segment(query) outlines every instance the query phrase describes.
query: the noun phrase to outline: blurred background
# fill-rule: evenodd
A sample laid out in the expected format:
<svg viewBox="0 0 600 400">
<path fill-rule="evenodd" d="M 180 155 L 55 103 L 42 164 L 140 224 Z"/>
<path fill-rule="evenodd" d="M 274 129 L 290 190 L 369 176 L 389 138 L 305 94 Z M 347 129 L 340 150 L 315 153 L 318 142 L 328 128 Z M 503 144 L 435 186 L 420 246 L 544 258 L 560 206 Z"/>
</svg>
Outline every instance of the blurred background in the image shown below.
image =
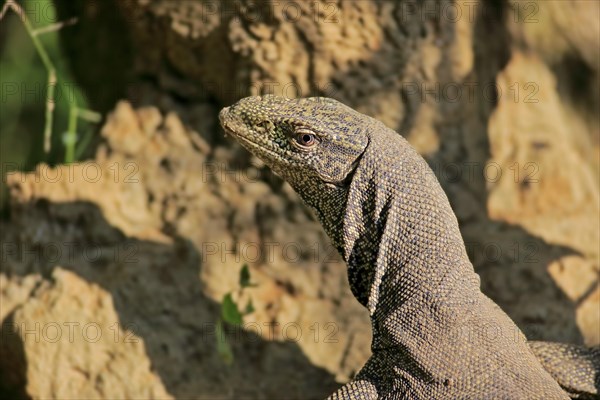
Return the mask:
<svg viewBox="0 0 600 400">
<path fill-rule="evenodd" d="M 238 145 L 225 138 L 216 118 L 220 109 L 247 95 L 269 93 L 292 97 L 329 96 L 378 119 L 407 138 L 429 163 L 447 194 L 458 219 L 469 255 L 482 280 L 482 290 L 509 314 L 530 339 L 600 344 L 600 172 L 600 3 L 594 0 L 384 1 L 226 1 L 130 0 L 124 1 L 0 0 L 0 154 L 2 169 L 0 237 L 2 243 L 0 267 L 0 396 L 13 398 L 323 398 L 355 374 L 369 356 L 370 329 L 368 316 L 349 291 L 345 267 L 312 214 L 290 188 Z M 57 75 L 56 85 L 48 84 L 49 62 Z M 54 109 L 47 110 L 52 85 L 54 89 Z"/>
<path fill-rule="evenodd" d="M 44 139 L 45 113 L 48 96 L 48 72 L 27 30 L 17 14 L 9 11 L 3 19 L 0 28 L 0 43 L 2 50 L 0 84 L 2 88 L 2 109 L 0 123 L 0 148 L 4 174 L 10 170 L 30 170 L 40 162 L 54 163 L 65 161 L 66 133 L 68 129 L 69 107 L 69 100 L 76 101 L 80 107 L 86 108 L 87 102 L 70 72 L 67 59 L 61 52 L 58 34 L 55 30 L 38 36 L 60 79 L 55 85 L 55 94 L 56 108 L 52 125 L 51 152 L 44 152 Z M 54 4 L 50 1 L 19 2 L 33 29 L 50 26 L 58 21 Z M 81 154 L 85 145 L 93 135 L 93 131 L 84 120 L 80 126 L 79 134 L 83 143 L 80 147 Z M 5 211 L 6 187 L 3 186 L 0 202 L 0 206 Z M 0 3 L 4 8 L 4 0 Z"/>
</svg>

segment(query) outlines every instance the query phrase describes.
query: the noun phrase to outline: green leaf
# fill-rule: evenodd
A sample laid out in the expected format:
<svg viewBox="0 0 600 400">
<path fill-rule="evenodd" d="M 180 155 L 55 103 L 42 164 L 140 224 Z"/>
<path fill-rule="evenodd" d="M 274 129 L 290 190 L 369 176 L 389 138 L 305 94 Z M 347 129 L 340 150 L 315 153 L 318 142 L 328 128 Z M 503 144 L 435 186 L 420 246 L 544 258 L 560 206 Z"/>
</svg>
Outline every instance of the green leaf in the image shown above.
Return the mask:
<svg viewBox="0 0 600 400">
<path fill-rule="evenodd" d="M 232 365 L 234 357 L 233 353 L 225 335 L 225 333 L 222 325 L 222 321 L 219 319 L 216 326 L 216 333 L 217 349 L 218 353 L 223 361 L 228 365 Z"/>
<path fill-rule="evenodd" d="M 224 321 L 234 325 L 238 325 L 238 326 L 242 325 L 242 315 L 238 308 L 237 304 L 233 300 L 231 293 L 227 293 L 224 297 L 221 306 L 222 317 Z"/>
<path fill-rule="evenodd" d="M 244 312 L 244 315 L 247 315 L 252 313 L 256 310 L 255 309 L 253 305 L 251 298 L 247 305 Z"/>
<path fill-rule="evenodd" d="M 244 264 L 241 269 L 240 272 L 239 283 L 242 288 L 244 288 L 252 286 L 250 282 L 250 272 L 247 264 Z"/>
</svg>

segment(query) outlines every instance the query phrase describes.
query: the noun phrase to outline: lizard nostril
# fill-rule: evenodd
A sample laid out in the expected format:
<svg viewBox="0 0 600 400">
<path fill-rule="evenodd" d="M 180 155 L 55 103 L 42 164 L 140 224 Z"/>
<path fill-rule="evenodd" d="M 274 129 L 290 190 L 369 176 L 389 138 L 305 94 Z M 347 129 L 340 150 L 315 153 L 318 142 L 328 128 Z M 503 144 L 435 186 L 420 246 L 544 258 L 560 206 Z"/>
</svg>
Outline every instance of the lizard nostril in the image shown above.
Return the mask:
<svg viewBox="0 0 600 400">
<path fill-rule="evenodd" d="M 219 116 L 218 116 L 221 123 L 221 124 L 225 124 L 228 115 L 229 115 L 231 107 L 225 107 L 219 112 Z"/>
</svg>

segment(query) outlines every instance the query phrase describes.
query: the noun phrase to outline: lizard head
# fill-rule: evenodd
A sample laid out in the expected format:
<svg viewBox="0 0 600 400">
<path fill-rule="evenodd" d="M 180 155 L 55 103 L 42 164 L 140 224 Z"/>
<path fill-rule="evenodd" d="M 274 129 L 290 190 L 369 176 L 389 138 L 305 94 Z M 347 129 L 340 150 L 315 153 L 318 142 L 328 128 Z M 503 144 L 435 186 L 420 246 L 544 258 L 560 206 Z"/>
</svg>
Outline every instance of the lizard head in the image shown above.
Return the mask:
<svg viewBox="0 0 600 400">
<path fill-rule="evenodd" d="M 222 110 L 219 115 L 223 128 L 252 153 L 301 193 L 309 181 L 312 186 L 333 187 L 341 187 L 346 184 L 360 157 L 369 142 L 362 121 L 365 117 L 346 106 L 332 99 L 319 97 L 299 99 L 290 99 L 268 95 L 244 98 L 233 105 Z"/>
</svg>

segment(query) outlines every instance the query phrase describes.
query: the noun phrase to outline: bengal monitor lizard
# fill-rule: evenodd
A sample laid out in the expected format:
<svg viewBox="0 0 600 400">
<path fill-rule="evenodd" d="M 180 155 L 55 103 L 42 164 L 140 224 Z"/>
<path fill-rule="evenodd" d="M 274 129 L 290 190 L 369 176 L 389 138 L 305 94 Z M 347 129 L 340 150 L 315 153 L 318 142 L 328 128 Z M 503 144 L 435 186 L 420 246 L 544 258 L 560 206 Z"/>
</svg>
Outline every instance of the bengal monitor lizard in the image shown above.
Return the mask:
<svg viewBox="0 0 600 400">
<path fill-rule="evenodd" d="M 274 96 L 244 98 L 234 105 L 223 109 L 219 116 L 223 128 L 293 187 L 306 203 L 314 209 L 326 232 L 348 265 L 348 277 L 352 293 L 369 311 L 373 329 L 372 356 L 353 380 L 331 395 L 330 399 L 537 399 L 596 398 L 598 391 L 600 349 L 546 342 L 529 342 L 511 319 L 491 300 L 481 292 L 479 278 L 468 258 L 455 215 L 443 190 L 426 162 L 401 136 L 378 121 L 329 98 L 286 99 Z"/>
</svg>

